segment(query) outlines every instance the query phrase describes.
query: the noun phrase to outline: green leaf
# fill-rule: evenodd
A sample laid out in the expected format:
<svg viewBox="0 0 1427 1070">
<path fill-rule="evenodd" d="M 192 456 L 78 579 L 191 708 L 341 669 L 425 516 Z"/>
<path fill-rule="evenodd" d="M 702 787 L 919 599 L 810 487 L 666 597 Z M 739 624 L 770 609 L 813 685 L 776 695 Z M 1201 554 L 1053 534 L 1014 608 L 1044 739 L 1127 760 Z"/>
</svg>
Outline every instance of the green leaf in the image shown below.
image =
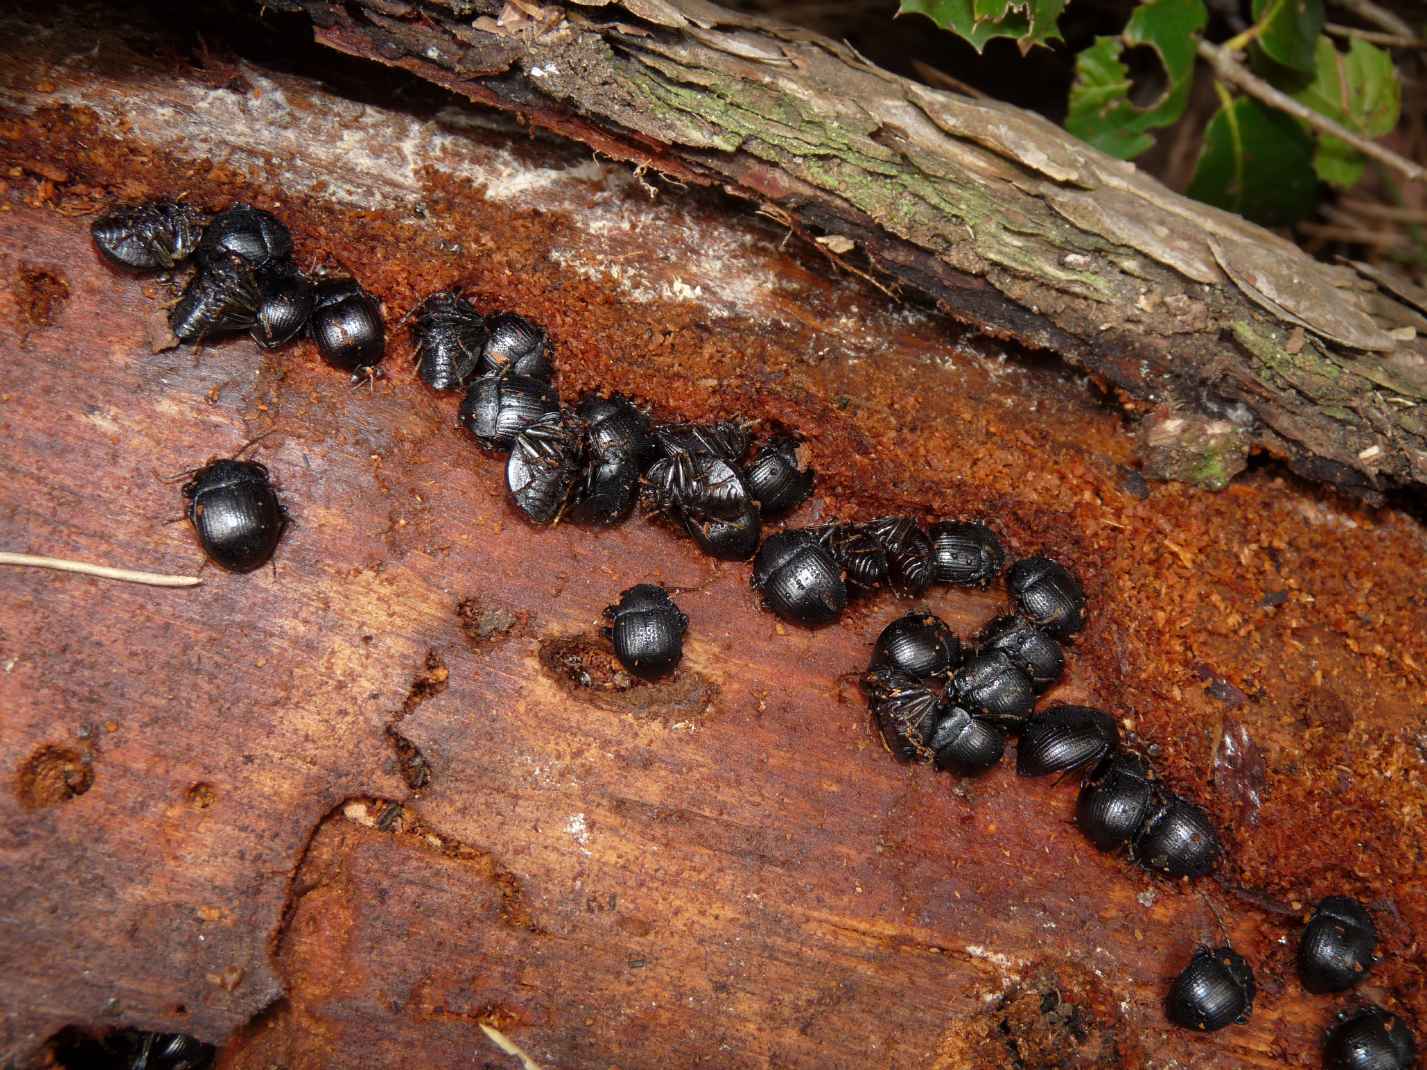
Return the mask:
<svg viewBox="0 0 1427 1070">
<path fill-rule="evenodd" d="M 1193 198 L 1228 209 L 1266 226 L 1287 225 L 1310 214 L 1317 200 L 1317 184 L 1312 164 L 1313 140 L 1300 124 L 1282 112 L 1264 107 L 1252 99 L 1241 98 L 1218 110 L 1206 129 L 1201 154 L 1187 192 Z"/>
<path fill-rule="evenodd" d="M 1252 14 L 1259 31 L 1255 38 L 1256 46 L 1277 63 L 1297 71 L 1312 72 L 1315 64 L 1315 43 L 1321 33 L 1325 20 L 1323 0 L 1253 0 Z"/>
<path fill-rule="evenodd" d="M 1058 19 L 1069 0 L 902 0 L 897 15 L 916 13 L 925 15 L 942 28 L 952 31 L 970 43 L 980 52 L 989 40 L 1000 37 L 1014 38 L 1023 53 L 1036 45 L 1059 39 Z"/>
<path fill-rule="evenodd" d="M 1402 91 L 1398 73 L 1388 53 L 1359 38 L 1352 39 L 1348 53 L 1340 52 L 1325 35 L 1317 40 L 1313 81 L 1292 96 L 1315 111 L 1335 120 L 1353 132 L 1372 138 L 1383 136 L 1396 128 L 1400 116 Z M 1343 188 L 1351 187 L 1361 177 L 1365 162 L 1359 153 L 1341 140 L 1324 135 L 1321 139 L 1314 166 L 1323 180 Z"/>
<path fill-rule="evenodd" d="M 1195 60 L 1195 37 L 1206 24 L 1206 12 L 1202 0 L 1146 0 L 1138 5 L 1120 37 L 1100 37 L 1077 56 L 1075 82 L 1072 86 L 1066 127 L 1070 132 L 1113 156 L 1129 159 L 1154 145 L 1147 131 L 1174 123 L 1183 113 L 1189 99 Z M 1167 80 L 1167 90 L 1152 106 L 1140 107 L 1131 100 L 1132 81 L 1121 57 L 1126 46 L 1153 47 L 1163 65 Z"/>
</svg>

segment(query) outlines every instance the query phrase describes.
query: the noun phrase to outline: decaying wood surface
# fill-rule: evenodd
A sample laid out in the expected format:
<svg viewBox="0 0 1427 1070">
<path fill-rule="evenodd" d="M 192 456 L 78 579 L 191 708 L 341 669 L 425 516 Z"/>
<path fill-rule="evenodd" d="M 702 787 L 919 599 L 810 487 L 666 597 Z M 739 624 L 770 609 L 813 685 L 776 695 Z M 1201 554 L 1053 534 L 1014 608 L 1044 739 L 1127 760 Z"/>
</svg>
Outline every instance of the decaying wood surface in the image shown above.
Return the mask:
<svg viewBox="0 0 1427 1070">
<path fill-rule="evenodd" d="M 1129 164 L 1104 156 L 1038 117 L 1007 105 L 950 94 L 883 73 L 843 44 L 698 0 L 579 0 L 541 5 L 518 0 L 283 0 L 276 6 L 308 13 L 323 44 L 389 64 L 679 181 L 719 186 L 802 228 L 833 252 L 857 249 L 875 276 L 929 296 L 960 322 L 1058 354 L 1120 390 L 1132 406 L 1166 405 L 1229 423 L 1306 476 L 1366 492 L 1427 482 L 1427 315 L 1420 294 L 1310 259 L 1291 243 L 1229 214 L 1173 194 Z"/>
<path fill-rule="evenodd" d="M 1178 1068 L 1311 1066 L 1335 1001 L 1307 997 L 1292 978 L 1291 943 L 1304 903 L 1341 889 L 1373 904 L 1387 956 L 1362 995 L 1415 1014 L 1423 1010 L 1424 688 L 1419 579 L 1427 556 L 1420 528 L 1258 473 L 1220 497 L 1136 481 L 1119 416 L 1057 366 L 1010 358 L 781 248 L 787 230 L 690 193 L 652 192 L 623 166 L 504 128 L 490 114 L 444 102 L 390 109 L 227 56 L 217 40 L 81 9 L 8 17 L 1 27 L 0 361 L 0 538 L 5 548 L 187 574 L 199 561 L 170 476 L 254 438 L 295 519 L 272 569 L 235 577 L 207 569 L 201 589 L 166 592 L 38 571 L 0 572 L 0 1065 L 25 1065 L 60 1026 L 171 1028 L 226 1044 L 222 1067 L 510 1066 L 478 1028 L 492 1023 L 548 1068 L 1055 1066 Z M 663 417 L 738 413 L 803 431 L 819 471 L 819 496 L 795 520 L 890 511 L 987 517 L 1020 553 L 1043 548 L 1076 563 L 1095 610 L 1056 699 L 1102 702 L 1153 746 L 1174 786 L 1212 809 L 1230 847 L 1220 880 L 1174 886 L 1091 850 L 1069 822 L 1076 784 L 1019 781 L 1008 763 L 975 782 L 897 766 L 871 734 L 852 681 L 880 627 L 906 607 L 879 598 L 818 633 L 788 628 L 757 608 L 742 566 L 713 564 L 667 531 L 639 519 L 610 532 L 524 526 L 500 494 L 501 466 L 454 430 L 454 404 L 417 383 L 395 329 L 389 380 L 354 390 L 303 344 L 266 355 L 247 340 L 153 353 L 151 329 L 172 287 L 105 269 L 88 243 L 89 213 L 109 197 L 181 192 L 210 207 L 242 195 L 285 216 L 305 262 L 338 256 L 385 299 L 390 324 L 427 291 L 460 280 L 485 308 L 516 308 L 551 326 L 565 397 L 599 386 L 641 396 Z M 652 578 L 675 586 L 692 622 L 684 665 L 667 683 L 635 686 L 612 670 L 597 618 L 623 587 Z M 1251 1022 L 1208 1038 L 1171 1029 L 1161 1013 L 1165 983 L 1198 944 L 1228 938 L 1255 962 L 1262 991 Z M 935 592 L 928 604 L 966 635 L 1001 606 L 998 593 Z"/>
</svg>

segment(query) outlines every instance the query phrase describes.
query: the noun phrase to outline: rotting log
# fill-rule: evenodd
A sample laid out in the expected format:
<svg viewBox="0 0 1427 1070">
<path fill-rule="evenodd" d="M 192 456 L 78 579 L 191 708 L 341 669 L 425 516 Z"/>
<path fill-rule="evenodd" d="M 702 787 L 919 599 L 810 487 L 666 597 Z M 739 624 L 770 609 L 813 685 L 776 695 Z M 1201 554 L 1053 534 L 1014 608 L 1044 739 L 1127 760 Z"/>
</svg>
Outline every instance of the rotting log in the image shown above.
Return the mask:
<svg viewBox="0 0 1427 1070">
<path fill-rule="evenodd" d="M 61 1026 L 173 1028 L 226 1044 L 224 1067 L 507 1066 L 478 1028 L 492 1023 L 548 1067 L 999 1067 L 1047 1050 L 1102 1067 L 1310 1067 L 1333 1001 L 1307 997 L 1293 982 L 1290 945 L 1303 905 L 1333 890 L 1361 895 L 1380 919 L 1385 958 L 1362 994 L 1427 1021 L 1419 931 L 1426 919 L 1422 530 L 1398 513 L 1364 510 L 1261 471 L 1216 496 L 1137 482 L 1119 416 L 1058 368 L 947 336 L 936 317 L 887 302 L 781 247 L 784 229 L 695 194 L 654 196 L 619 165 L 502 127 L 490 114 L 441 99 L 390 109 L 243 61 L 174 27 L 66 9 L 5 19 L 0 74 L 5 191 L 0 219 L 0 428 L 5 442 L 0 527 L 7 548 L 186 574 L 198 560 L 168 476 L 266 433 L 259 447 L 295 517 L 272 571 L 234 577 L 208 570 L 198 591 L 154 591 L 41 572 L 0 571 L 0 859 L 0 1063 L 22 1064 Z M 713 564 L 667 531 L 638 519 L 611 532 L 525 527 L 503 503 L 500 466 L 454 430 L 454 404 L 421 388 L 395 330 L 389 380 L 354 391 L 303 344 L 267 355 L 243 338 L 204 349 L 152 352 L 149 329 L 172 287 L 109 272 L 91 250 L 86 225 L 106 198 L 181 192 L 210 207 L 245 196 L 289 220 L 305 262 L 340 256 L 384 299 L 392 323 L 427 290 L 462 281 L 484 307 L 518 309 L 551 326 L 565 396 L 600 386 L 645 398 L 662 417 L 741 414 L 808 434 L 820 490 L 798 521 L 899 510 L 987 517 L 1020 553 L 1043 548 L 1076 563 L 1095 610 L 1056 699 L 1103 702 L 1145 741 L 1173 786 L 1213 810 L 1230 848 L 1218 880 L 1176 886 L 1093 852 L 1068 822 L 1076 785 L 1018 781 L 1007 765 L 967 783 L 894 764 L 870 732 L 850 674 L 899 604 L 879 598 L 814 634 L 782 626 L 756 607 L 743 567 Z M 666 684 L 638 687 L 612 671 L 597 615 L 622 587 L 650 578 L 676 585 L 692 621 L 684 667 Z M 1161 1015 L 1165 980 L 1221 923 L 1257 969 L 1262 992 L 1251 1023 L 1205 1038 L 1171 1029 Z M 998 594 L 937 591 L 928 602 L 964 635 L 998 609 Z"/>
<path fill-rule="evenodd" d="M 267 6 L 306 12 L 321 43 L 407 71 L 675 181 L 721 187 L 821 243 L 831 256 L 856 248 L 870 278 L 928 296 L 957 321 L 992 335 L 1053 352 L 1117 390 L 1132 410 L 1162 406 L 1225 422 L 1302 474 L 1374 497 L 1385 489 L 1427 483 L 1427 311 L 1420 290 L 1313 260 L 1291 243 L 1242 219 L 1172 193 L 1125 162 L 1106 157 L 1038 117 L 1007 105 L 950 94 L 881 72 L 840 42 L 698 0 L 579 0 L 545 5 L 513 0 L 280 0 Z"/>
</svg>

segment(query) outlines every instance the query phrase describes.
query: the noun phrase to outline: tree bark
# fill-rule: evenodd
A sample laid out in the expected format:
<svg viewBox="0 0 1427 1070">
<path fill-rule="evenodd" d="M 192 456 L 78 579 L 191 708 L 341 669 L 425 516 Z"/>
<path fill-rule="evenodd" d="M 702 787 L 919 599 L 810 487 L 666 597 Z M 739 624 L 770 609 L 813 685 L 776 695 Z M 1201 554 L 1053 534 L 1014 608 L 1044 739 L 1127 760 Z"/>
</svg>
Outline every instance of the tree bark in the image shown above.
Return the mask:
<svg viewBox="0 0 1427 1070">
<path fill-rule="evenodd" d="M 1126 163 L 1106 157 L 1031 113 L 930 89 L 871 67 L 845 45 L 696 0 L 536 3 L 282 0 L 311 15 L 319 42 L 397 67 L 679 182 L 719 186 L 835 250 L 849 250 L 880 287 L 924 294 L 955 319 L 999 338 L 1054 352 L 1118 391 L 1132 411 L 1156 406 L 1230 422 L 1250 440 L 1310 478 L 1368 494 L 1427 481 L 1427 384 L 1426 309 L 1411 290 L 1312 260 L 1291 243 L 1237 217 L 1176 195 Z"/>
</svg>

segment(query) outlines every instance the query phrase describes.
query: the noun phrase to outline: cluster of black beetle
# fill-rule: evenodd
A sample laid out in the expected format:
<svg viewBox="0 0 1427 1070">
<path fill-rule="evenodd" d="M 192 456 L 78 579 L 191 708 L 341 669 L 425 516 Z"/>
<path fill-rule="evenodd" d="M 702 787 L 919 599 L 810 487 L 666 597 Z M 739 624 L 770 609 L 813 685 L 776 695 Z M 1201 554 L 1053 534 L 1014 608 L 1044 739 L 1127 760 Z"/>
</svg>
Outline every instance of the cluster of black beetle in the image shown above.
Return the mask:
<svg viewBox="0 0 1427 1070">
<path fill-rule="evenodd" d="M 435 391 L 466 390 L 457 419 L 483 449 L 508 453 L 505 484 L 515 506 L 538 525 L 563 519 L 604 527 L 626 520 L 637 504 L 681 527 L 705 553 L 731 562 L 753 557 L 752 581 L 767 608 L 796 623 L 816 627 L 837 620 L 851 598 L 888 588 L 903 598 L 920 597 L 933 583 L 986 588 L 1002 574 L 1007 554 L 994 533 L 979 523 L 940 521 L 926 530 L 905 515 L 781 531 L 760 542 L 763 520 L 785 515 L 811 495 L 814 473 L 800 464 L 795 438 L 770 439 L 745 463 L 753 441 L 741 423 L 656 425 L 624 396 L 586 396 L 572 410 L 560 406 L 550 342 L 544 329 L 517 314 L 482 315 L 456 288 L 431 294 L 409 316 L 418 374 Z M 968 652 L 942 620 L 927 612 L 909 612 L 883 629 L 861 683 L 887 747 L 895 757 L 970 776 L 1000 762 L 1008 734 L 1018 734 L 1017 772 L 1028 777 L 1085 770 L 1076 823 L 1100 851 L 1127 849 L 1134 862 L 1173 877 L 1198 877 L 1211 870 L 1221 847 L 1206 814 L 1156 781 L 1143 757 L 1121 749 L 1114 718 L 1091 706 L 1055 705 L 1033 716 L 1034 704 L 1064 673 L 1062 646 L 1085 625 L 1086 596 L 1075 574 L 1049 557 L 1031 557 L 1014 562 L 1004 576 L 1015 610 L 986 624 Z M 191 257 L 198 265 L 168 317 L 176 338 L 193 342 L 246 329 L 261 346 L 274 349 L 307 331 L 327 364 L 368 377 L 386 354 L 380 304 L 351 277 L 308 280 L 293 261 L 291 235 L 275 216 L 240 203 L 211 218 L 179 201 L 156 201 L 116 208 L 93 223 L 95 244 L 113 263 L 139 270 L 169 270 Z M 183 488 L 189 518 L 208 558 L 231 571 L 248 572 L 271 559 L 287 519 L 263 465 L 234 458 L 215 460 L 196 470 Z M 1377 938 L 1370 916 L 1356 900 L 1331 896 L 1319 904 L 1300 943 L 1299 973 L 1310 992 L 1344 992 L 1371 969 Z M 689 621 L 662 587 L 640 583 L 604 611 L 607 636 L 623 666 L 642 677 L 655 677 L 676 667 Z M 1200 948 L 1173 986 L 1166 1005 L 1171 1021 L 1209 1031 L 1248 1019 L 1256 991 L 1251 968 L 1231 947 Z M 1327 1038 L 1326 1055 L 1332 1070 L 1404 1070 L 1416 1060 L 1413 1036 L 1401 1019 L 1371 1004 L 1339 1015 Z M 145 1059 L 167 1044 L 185 1058 L 185 1039 L 146 1033 Z"/>
</svg>

